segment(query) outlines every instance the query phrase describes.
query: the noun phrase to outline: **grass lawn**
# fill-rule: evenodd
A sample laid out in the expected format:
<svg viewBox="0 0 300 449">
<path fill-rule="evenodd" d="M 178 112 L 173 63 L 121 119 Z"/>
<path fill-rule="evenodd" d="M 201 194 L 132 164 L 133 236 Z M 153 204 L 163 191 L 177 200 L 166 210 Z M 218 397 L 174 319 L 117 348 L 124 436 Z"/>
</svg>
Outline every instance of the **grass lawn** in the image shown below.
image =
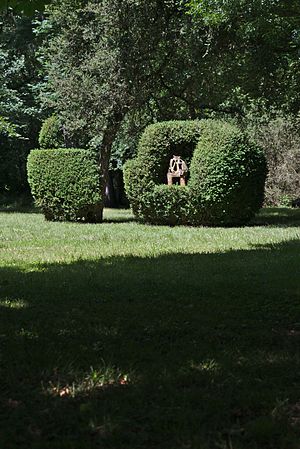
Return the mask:
<svg viewBox="0 0 300 449">
<path fill-rule="evenodd" d="M 300 210 L 268 209 L 263 211 L 251 226 L 242 228 L 214 228 L 156 227 L 136 223 L 128 211 L 106 211 L 106 224 L 92 225 L 45 222 L 41 213 L 17 213 L 8 209 L 0 213 L 0 449 L 11 449 L 300 449 Z"/>
</svg>

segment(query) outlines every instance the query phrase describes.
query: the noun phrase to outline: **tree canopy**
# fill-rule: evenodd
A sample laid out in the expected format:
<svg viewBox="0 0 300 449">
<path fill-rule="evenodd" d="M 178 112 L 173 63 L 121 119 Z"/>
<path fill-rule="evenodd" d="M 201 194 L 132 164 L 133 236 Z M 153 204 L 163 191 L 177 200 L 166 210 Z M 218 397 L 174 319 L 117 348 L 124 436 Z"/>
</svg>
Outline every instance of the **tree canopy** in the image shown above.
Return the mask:
<svg viewBox="0 0 300 449">
<path fill-rule="evenodd" d="M 300 107 L 299 79 L 300 75 L 300 6 L 297 0 L 267 0 L 150 0 L 146 2 L 138 0 L 0 0 L 0 12 L 2 23 L 0 38 L 0 115 L 15 126 L 22 137 L 22 162 L 26 159 L 27 152 L 37 144 L 38 131 L 44 118 L 55 114 L 60 121 L 64 146 L 89 147 L 98 152 L 102 178 L 107 176 L 110 160 L 114 167 L 120 167 L 125 160 L 135 152 L 138 137 L 147 124 L 157 121 L 175 119 L 180 120 L 220 116 L 241 117 L 253 112 L 260 114 L 275 111 L 285 114 L 297 114 Z"/>
</svg>

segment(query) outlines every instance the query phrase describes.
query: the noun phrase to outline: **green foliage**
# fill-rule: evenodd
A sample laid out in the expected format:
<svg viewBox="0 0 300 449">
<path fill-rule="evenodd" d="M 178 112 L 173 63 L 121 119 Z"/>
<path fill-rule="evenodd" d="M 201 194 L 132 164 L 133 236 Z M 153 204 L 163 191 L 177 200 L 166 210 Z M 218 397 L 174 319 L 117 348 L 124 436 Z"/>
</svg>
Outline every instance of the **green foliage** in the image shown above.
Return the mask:
<svg viewBox="0 0 300 449">
<path fill-rule="evenodd" d="M 64 124 L 64 133 L 69 146 L 84 147 L 96 144 L 99 155 L 101 172 L 107 174 L 111 150 L 113 151 L 112 164 L 118 164 L 128 157 L 135 136 L 131 135 L 129 121 L 134 122 L 135 129 L 159 120 L 178 119 L 189 119 L 197 116 L 209 104 L 215 105 L 216 89 L 205 92 L 202 88 L 204 72 L 210 77 L 212 68 L 207 66 L 207 60 L 202 58 L 206 50 L 205 42 L 202 38 L 203 31 L 191 24 L 193 17 L 183 13 L 181 1 L 169 1 L 151 0 L 144 2 L 137 0 L 105 0 L 100 2 L 96 0 L 71 2 L 67 0 L 62 0 L 49 5 L 47 9 L 47 20 L 50 24 L 49 38 L 45 42 L 43 50 L 45 69 L 47 73 L 49 95 L 45 97 L 46 105 L 54 109 Z M 221 92 L 228 91 L 222 87 Z"/>
<path fill-rule="evenodd" d="M 206 59 L 209 58 L 211 63 L 211 80 L 214 79 L 214 83 L 227 85 L 227 98 L 225 104 L 235 105 L 247 109 L 254 102 L 257 108 L 266 105 L 293 112 L 298 112 L 300 104 L 300 97 L 297 87 L 299 83 L 300 15 L 300 4 L 298 0 L 270 0 L 266 1 L 256 0 L 188 0 L 186 4 L 188 11 L 193 17 L 198 19 L 199 28 L 207 30 L 207 50 Z"/>
<path fill-rule="evenodd" d="M 0 12 L 0 19 L 2 23 L 0 35 L 0 116 L 6 117 L 9 122 L 13 124 L 19 136 L 4 133 L 1 124 L 0 167 L 0 190 L 4 189 L 9 193 L 24 193 L 30 191 L 27 183 L 26 166 L 27 157 L 30 149 L 37 146 L 38 131 L 40 127 L 41 111 L 39 101 L 39 91 L 41 77 L 39 71 L 39 65 L 35 56 L 35 52 L 38 46 L 38 42 L 34 33 L 34 26 L 30 18 L 19 15 L 10 9 Z"/>
<path fill-rule="evenodd" d="M 189 214 L 189 206 L 191 201 L 189 188 L 185 187 L 182 187 L 178 185 L 169 186 L 165 185 L 155 185 L 153 193 L 153 198 L 151 210 L 151 216 L 150 220 L 157 224 L 165 224 L 167 223 L 171 225 L 186 224 L 190 223 Z"/>
<path fill-rule="evenodd" d="M 11 123 L 4 117 L 0 116 L 0 135 L 3 139 L 3 137 L 12 138 L 19 138 L 20 136 L 17 131 L 17 127 Z"/>
<path fill-rule="evenodd" d="M 102 220 L 102 209 L 103 211 L 101 192 L 98 169 L 93 154 L 85 150 L 75 149 L 55 149 L 51 150 L 32 150 L 28 159 L 28 179 L 32 193 L 37 205 L 42 208 L 45 217 L 49 220 L 98 222 Z"/>
<path fill-rule="evenodd" d="M 62 130 L 60 122 L 56 115 L 53 115 L 44 120 L 39 135 L 39 140 L 40 148 L 45 149 L 53 148 L 52 149 L 60 148 L 64 147 L 64 142 Z"/>
<path fill-rule="evenodd" d="M 225 10 L 226 1 L 223 0 L 221 5 L 217 0 L 191 0 L 186 3 L 186 6 L 189 10 L 191 14 L 194 14 L 202 18 L 203 22 L 207 25 L 213 26 L 217 26 L 223 23 L 226 19 L 226 8 Z"/>
<path fill-rule="evenodd" d="M 25 162 L 24 157 L 25 155 L 26 141 L 19 133 L 18 127 L 10 122 L 9 120 L 4 117 L 0 116 L 0 194 L 4 194 L 7 195 L 19 193 L 24 187 L 25 169 Z"/>
<path fill-rule="evenodd" d="M 268 164 L 268 175 L 266 183 L 265 196 L 265 204 L 269 206 L 291 206 L 292 202 L 300 197 L 300 116 L 283 114 L 278 111 L 273 111 L 273 113 L 268 113 L 261 116 L 250 114 L 243 118 L 242 125 L 250 136 L 256 142 L 263 148 Z"/>
<path fill-rule="evenodd" d="M 262 151 L 248 140 L 244 134 L 233 125 L 220 121 L 164 122 L 149 126 L 141 138 L 136 159 L 127 163 L 124 169 L 127 194 L 134 213 L 140 219 L 159 224 L 228 225 L 239 225 L 248 222 L 262 205 L 266 170 L 266 163 Z M 190 166 L 190 179 L 186 187 L 169 187 L 165 185 L 169 161 L 174 154 L 182 156 Z"/>
<path fill-rule="evenodd" d="M 137 0 L 105 0 L 101 2 L 96 0 L 71 2 L 67 0 L 63 0 L 48 7 L 48 18 L 53 28 L 44 49 L 49 86 L 54 94 L 53 103 L 56 111 L 62 116 L 69 138 L 77 143 L 85 144 L 96 136 L 102 136 L 112 117 L 119 115 L 120 122 L 125 120 L 128 113 L 132 114 L 145 109 L 145 103 L 156 114 L 157 104 L 162 105 L 162 98 L 169 99 L 169 103 L 176 102 L 172 109 L 171 115 L 179 104 L 173 91 L 179 92 L 183 88 L 175 85 L 176 79 L 180 76 L 178 69 L 182 62 L 183 53 L 180 46 L 185 45 L 186 33 L 179 33 L 179 30 L 188 28 L 189 17 L 180 12 L 180 2 L 162 2 L 158 0 L 151 0 L 144 2 Z M 185 75 L 186 81 L 191 87 L 191 78 Z M 85 129 L 85 137 L 81 136 Z M 164 110 L 168 109 L 165 102 Z M 176 76 L 169 75 L 176 72 Z M 80 139 L 87 139 L 83 143 Z M 181 103 L 186 103 L 182 98 Z"/>
<path fill-rule="evenodd" d="M 200 136 L 202 125 L 202 121 L 171 121 L 167 122 L 162 122 L 148 126 L 142 136 L 139 143 L 137 158 L 127 163 L 124 168 L 124 175 L 126 191 L 134 213 L 141 219 L 156 223 L 163 223 L 177 224 L 184 220 L 183 206 L 187 198 L 187 193 L 184 188 L 178 189 L 175 187 L 169 191 L 160 185 L 165 183 L 170 159 L 174 155 L 180 155 L 189 163 L 192 157 L 195 147 Z M 170 209 L 169 205 L 169 201 L 174 205 L 179 201 L 179 204 L 175 211 Z M 166 198 L 170 199 L 166 204 Z"/>
<path fill-rule="evenodd" d="M 263 2 L 259 0 L 174 0 L 170 1 L 150 0 L 143 2 L 139 0 L 64 0 L 47 2 L 40 0 L 10 0 L 4 3 L 0 13 L 2 25 L 0 37 L 0 113 L 18 126 L 21 134 L 26 138 L 21 145 L 15 140 L 10 141 L 15 157 L 7 169 L 10 173 L 10 181 L 6 185 L 11 190 L 23 189 L 26 182 L 24 162 L 30 149 L 37 147 L 37 138 L 41 120 L 54 111 L 64 125 L 64 143 L 44 144 L 44 147 L 93 147 L 98 151 L 100 167 L 106 181 L 109 167 L 120 168 L 125 160 L 132 156 L 139 130 L 151 123 L 164 120 L 205 118 L 220 113 L 240 113 L 252 107 L 260 111 L 271 106 L 290 112 L 297 112 L 300 107 L 299 83 L 300 9 L 298 0 L 272 0 Z M 10 160 L 6 144 L 0 150 L 2 159 Z M 36 10 L 41 11 L 44 3 L 49 3 L 45 13 L 36 13 L 33 21 L 29 16 Z M 42 97 L 44 110 L 39 106 Z M 44 47 L 39 46 L 44 39 Z"/>
<path fill-rule="evenodd" d="M 267 170 L 265 157 L 262 150 L 248 139 L 235 125 L 225 122 L 208 120 L 204 128 L 193 157 L 190 169 L 191 175 L 189 187 L 196 206 L 194 212 L 193 221 L 207 225 L 238 225 L 247 223 L 262 206 L 264 198 L 264 188 Z"/>
<path fill-rule="evenodd" d="M 33 16 L 37 10 L 42 12 L 46 4 L 50 3 L 51 0 L 5 0 L 7 1 L 1 0 L 0 3 L 0 11 L 6 9 L 11 8 L 16 12 L 18 12 L 24 14 L 28 16 Z"/>
<path fill-rule="evenodd" d="M 55 111 L 64 124 L 64 135 L 68 146 L 79 147 L 95 147 L 99 154 L 100 168 L 106 180 L 110 160 L 111 166 L 120 168 L 124 160 L 128 158 L 135 143 L 135 136 L 130 135 L 129 118 L 135 123 L 135 128 L 144 127 L 150 123 L 164 120 L 205 118 L 213 113 L 240 113 L 252 106 L 258 108 L 274 105 L 291 110 L 298 110 L 300 105 L 299 86 L 299 24 L 296 1 L 290 3 L 289 14 L 285 14 L 283 0 L 269 2 L 237 0 L 146 1 L 132 0 L 74 1 L 62 0 L 48 5 L 46 17 L 40 29 L 49 33 L 41 53 L 47 75 L 48 94 L 44 96 L 46 106 Z"/>
</svg>

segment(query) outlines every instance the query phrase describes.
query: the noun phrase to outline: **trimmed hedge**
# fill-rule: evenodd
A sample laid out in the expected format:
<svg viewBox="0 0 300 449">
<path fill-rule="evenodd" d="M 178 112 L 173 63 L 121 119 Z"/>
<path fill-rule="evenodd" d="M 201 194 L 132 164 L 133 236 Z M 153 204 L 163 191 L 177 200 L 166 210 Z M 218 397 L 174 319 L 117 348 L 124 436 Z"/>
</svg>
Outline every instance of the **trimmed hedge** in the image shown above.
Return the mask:
<svg viewBox="0 0 300 449">
<path fill-rule="evenodd" d="M 39 144 L 41 149 L 56 149 L 60 148 L 64 146 L 64 140 L 61 125 L 59 120 L 56 115 L 53 115 L 44 120 L 39 135 Z"/>
<path fill-rule="evenodd" d="M 135 215 L 140 219 L 156 224 L 166 224 L 218 225 L 241 225 L 247 223 L 262 205 L 264 196 L 264 186 L 267 170 L 265 158 L 261 149 L 249 141 L 237 127 L 227 122 L 214 120 L 201 120 L 203 121 L 163 122 L 148 126 L 141 138 L 136 159 L 125 164 L 124 172 L 126 191 Z M 165 185 L 169 161 L 174 154 L 180 155 L 187 161 L 190 168 L 190 179 L 186 187 Z"/>
<path fill-rule="evenodd" d="M 208 225 L 239 225 L 247 223 L 262 206 L 264 199 L 264 189 L 267 172 L 267 165 L 263 151 L 257 145 L 252 142 L 234 125 L 226 122 L 209 120 L 205 124 L 194 154 L 190 169 L 191 175 L 189 186 L 192 196 L 196 201 L 192 221 Z"/>
<path fill-rule="evenodd" d="M 103 204 L 98 170 L 95 157 L 92 153 L 86 150 L 78 149 L 50 149 L 46 150 L 32 150 L 28 158 L 27 168 L 29 185 L 36 203 L 42 210 L 47 220 L 62 221 L 77 221 L 98 222 L 102 221 Z"/>
<path fill-rule="evenodd" d="M 148 126 L 141 137 L 139 144 L 137 158 L 126 163 L 124 169 L 124 177 L 126 192 L 134 213 L 139 219 L 153 223 L 162 224 L 166 223 L 171 224 L 181 224 L 187 222 L 186 206 L 189 195 L 188 189 L 184 187 L 178 188 L 172 188 L 162 185 L 166 183 L 169 163 L 173 155 L 181 155 L 184 160 L 189 164 L 192 158 L 195 147 L 201 135 L 201 130 L 203 125 L 201 121 L 169 121 L 155 124 Z"/>
</svg>

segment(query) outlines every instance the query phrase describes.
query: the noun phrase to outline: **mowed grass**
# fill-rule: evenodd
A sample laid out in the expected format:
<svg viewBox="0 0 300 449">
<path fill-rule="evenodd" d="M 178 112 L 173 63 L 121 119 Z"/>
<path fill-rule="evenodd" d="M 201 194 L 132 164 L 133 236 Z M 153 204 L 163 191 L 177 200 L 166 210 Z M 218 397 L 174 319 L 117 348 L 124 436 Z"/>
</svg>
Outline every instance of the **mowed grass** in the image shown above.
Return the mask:
<svg viewBox="0 0 300 449">
<path fill-rule="evenodd" d="M 106 211 L 106 223 L 92 225 L 45 222 L 40 213 L 16 213 L 8 210 L 0 214 L 0 449 L 233 449 L 300 449 L 300 210 L 265 209 L 250 226 L 242 228 L 200 228 L 147 226 L 135 222 L 129 211 Z"/>
</svg>

